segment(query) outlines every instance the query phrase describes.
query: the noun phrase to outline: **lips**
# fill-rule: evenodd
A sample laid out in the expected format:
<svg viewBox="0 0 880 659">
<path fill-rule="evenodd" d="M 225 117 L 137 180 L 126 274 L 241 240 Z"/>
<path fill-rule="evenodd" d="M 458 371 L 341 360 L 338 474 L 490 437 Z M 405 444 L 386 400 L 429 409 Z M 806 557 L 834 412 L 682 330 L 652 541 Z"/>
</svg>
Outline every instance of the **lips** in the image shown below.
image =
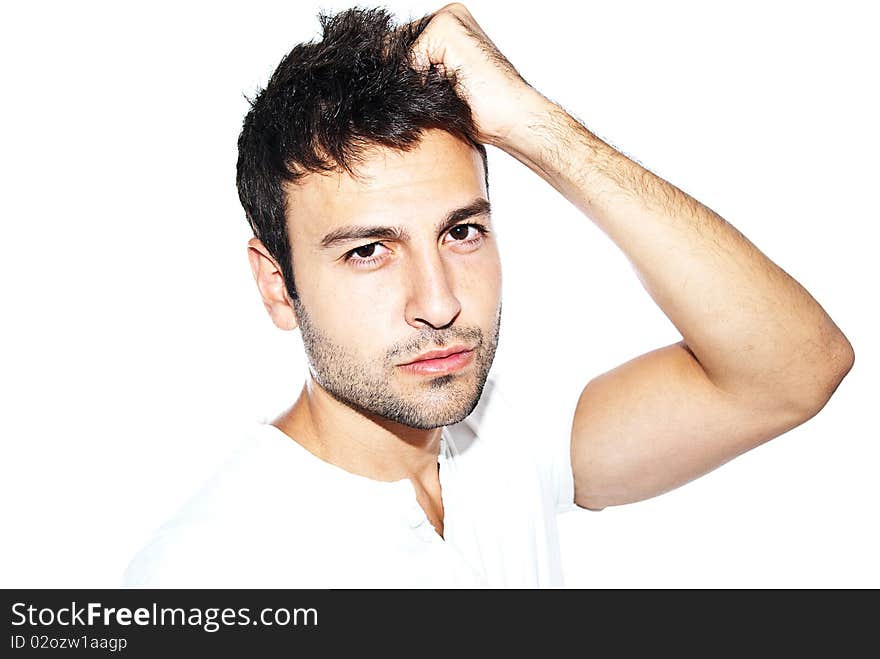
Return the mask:
<svg viewBox="0 0 880 659">
<path fill-rule="evenodd" d="M 427 360 L 438 359 L 442 359 L 450 356 L 454 354 L 465 352 L 470 349 L 465 346 L 455 346 L 441 350 L 433 350 L 422 354 L 407 364 L 411 364 Z"/>
<path fill-rule="evenodd" d="M 435 350 L 424 353 L 415 360 L 409 363 L 400 365 L 402 371 L 419 376 L 434 376 L 451 374 L 462 370 L 474 362 L 474 351 L 463 346 L 455 346 L 444 350 Z"/>
</svg>

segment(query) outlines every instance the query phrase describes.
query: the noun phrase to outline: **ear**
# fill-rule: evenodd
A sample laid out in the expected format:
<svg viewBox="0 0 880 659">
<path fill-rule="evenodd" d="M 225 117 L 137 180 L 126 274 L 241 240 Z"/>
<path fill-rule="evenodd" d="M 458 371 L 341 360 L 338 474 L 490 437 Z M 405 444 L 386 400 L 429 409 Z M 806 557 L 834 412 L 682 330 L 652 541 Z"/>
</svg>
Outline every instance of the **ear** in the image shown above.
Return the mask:
<svg viewBox="0 0 880 659">
<path fill-rule="evenodd" d="M 280 267 L 260 240 L 256 238 L 251 238 L 248 243 L 248 255 L 252 272 L 265 307 L 274 324 L 279 328 L 285 330 L 291 330 L 297 327 L 296 317 L 286 289 L 284 279 Z"/>
</svg>

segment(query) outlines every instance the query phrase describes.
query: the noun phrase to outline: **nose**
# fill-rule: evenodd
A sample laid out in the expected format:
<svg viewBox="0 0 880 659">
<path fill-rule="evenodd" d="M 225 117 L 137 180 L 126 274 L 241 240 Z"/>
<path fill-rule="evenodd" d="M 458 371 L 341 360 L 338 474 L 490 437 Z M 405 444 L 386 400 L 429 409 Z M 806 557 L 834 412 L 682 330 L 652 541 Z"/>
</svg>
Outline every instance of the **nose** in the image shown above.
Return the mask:
<svg viewBox="0 0 880 659">
<path fill-rule="evenodd" d="M 438 253 L 434 252 L 410 261 L 410 266 L 407 273 L 409 293 L 405 313 L 407 323 L 418 329 L 423 329 L 427 326 L 436 329 L 446 328 L 454 322 L 461 310 L 461 305 L 455 293 L 447 271 L 447 267 Z"/>
</svg>

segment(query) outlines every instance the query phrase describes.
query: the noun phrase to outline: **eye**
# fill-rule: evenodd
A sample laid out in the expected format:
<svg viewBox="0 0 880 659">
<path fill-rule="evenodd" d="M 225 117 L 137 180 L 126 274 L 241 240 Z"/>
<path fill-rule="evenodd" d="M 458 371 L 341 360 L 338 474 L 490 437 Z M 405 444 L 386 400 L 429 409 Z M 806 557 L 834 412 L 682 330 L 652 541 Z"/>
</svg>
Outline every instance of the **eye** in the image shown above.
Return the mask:
<svg viewBox="0 0 880 659">
<path fill-rule="evenodd" d="M 384 257 L 384 253 L 377 254 L 377 248 L 388 250 L 381 242 L 376 242 L 361 246 L 350 251 L 345 256 L 345 261 L 357 266 L 362 267 L 373 265 L 379 261 Z"/>
<path fill-rule="evenodd" d="M 356 256 L 362 258 L 369 258 L 373 256 L 378 245 L 378 243 L 372 243 L 355 249 L 352 253 Z"/>
<path fill-rule="evenodd" d="M 451 242 L 470 246 L 478 244 L 489 231 L 486 227 L 480 224 L 460 224 L 451 228 L 447 235 L 453 239 Z"/>
</svg>

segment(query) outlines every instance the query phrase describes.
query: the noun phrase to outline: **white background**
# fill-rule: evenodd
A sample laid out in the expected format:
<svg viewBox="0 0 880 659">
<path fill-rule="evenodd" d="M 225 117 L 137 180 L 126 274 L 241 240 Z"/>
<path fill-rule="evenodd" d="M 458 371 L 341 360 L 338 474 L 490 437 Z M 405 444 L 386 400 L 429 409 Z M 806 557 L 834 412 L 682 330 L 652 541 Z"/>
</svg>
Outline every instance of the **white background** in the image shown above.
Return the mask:
<svg viewBox="0 0 880 659">
<path fill-rule="evenodd" d="M 347 3 L 246 2 L 18 3 L 5 9 L 0 38 L 2 62 L 2 325 L 0 399 L 2 530 L 0 587 L 114 587 L 131 555 L 240 439 L 239 428 L 275 413 L 295 399 L 306 373 L 298 334 L 274 329 L 259 301 L 246 260 L 247 227 L 234 186 L 236 139 L 251 96 L 295 43 L 318 37 L 317 8 L 343 8 Z M 877 390 L 877 250 L 878 128 L 876 28 L 865 3 L 806 3 L 592 2 L 500 3 L 471 1 L 471 12 L 526 79 L 615 146 L 717 211 L 812 293 L 855 345 L 856 365 L 825 409 L 816 418 L 674 492 L 637 504 L 560 516 L 567 585 L 579 587 L 878 587 L 878 433 L 873 420 Z M 537 381 L 541 394 L 576 395 L 590 378 L 644 352 L 678 341 L 679 334 L 641 286 L 626 258 L 593 224 L 533 173 L 499 150 L 490 149 L 491 197 L 503 250 L 505 309 L 497 367 Z M 397 2 L 386 5 L 404 20 L 438 8 L 439 4 Z"/>
</svg>

